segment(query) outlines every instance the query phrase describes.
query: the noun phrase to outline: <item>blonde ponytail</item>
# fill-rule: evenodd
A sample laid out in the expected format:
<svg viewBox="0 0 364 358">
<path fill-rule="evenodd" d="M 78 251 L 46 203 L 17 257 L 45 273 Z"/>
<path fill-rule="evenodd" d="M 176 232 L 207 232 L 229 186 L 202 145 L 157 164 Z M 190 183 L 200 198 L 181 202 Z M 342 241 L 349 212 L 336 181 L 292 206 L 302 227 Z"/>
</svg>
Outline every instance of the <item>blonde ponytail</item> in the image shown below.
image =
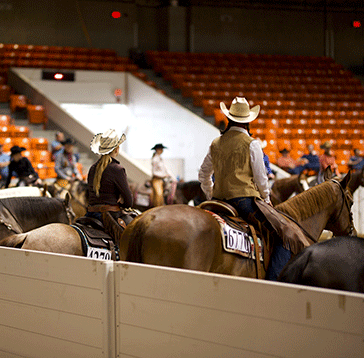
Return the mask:
<svg viewBox="0 0 364 358">
<path fill-rule="evenodd" d="M 105 169 L 112 160 L 112 157 L 109 155 L 111 154 L 106 154 L 102 156 L 101 157 L 96 167 L 93 183 L 93 188 L 98 198 L 99 194 L 101 179 L 103 173 Z"/>
</svg>

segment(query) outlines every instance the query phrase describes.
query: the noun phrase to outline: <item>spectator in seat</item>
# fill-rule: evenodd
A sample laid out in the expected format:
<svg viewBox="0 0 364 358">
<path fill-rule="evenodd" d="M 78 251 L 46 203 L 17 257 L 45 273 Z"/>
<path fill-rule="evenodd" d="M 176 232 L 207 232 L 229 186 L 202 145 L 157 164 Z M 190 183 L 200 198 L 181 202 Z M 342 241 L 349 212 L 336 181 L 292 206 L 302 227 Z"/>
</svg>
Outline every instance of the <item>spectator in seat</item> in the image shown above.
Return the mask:
<svg viewBox="0 0 364 358">
<path fill-rule="evenodd" d="M 8 167 L 8 174 L 5 185 L 5 188 L 8 188 L 12 177 L 13 173 L 15 173 L 19 179 L 16 186 L 25 186 L 41 184 L 39 177 L 28 158 L 22 156 L 22 152 L 26 150 L 24 147 L 20 147 L 16 145 L 11 148 L 11 159 L 10 163 Z"/>
<path fill-rule="evenodd" d="M 319 184 L 323 182 L 324 180 L 323 173 L 325 169 L 329 166 L 331 166 L 331 168 L 335 176 L 340 176 L 340 173 L 334 156 L 333 156 L 331 148 L 332 148 L 332 144 L 328 141 L 327 141 L 320 145 L 320 148 L 324 150 L 324 153 L 319 157 L 320 165 L 320 170 L 318 176 L 318 182 Z"/>
<path fill-rule="evenodd" d="M 51 142 L 51 148 L 52 160 L 55 161 L 57 155 L 63 148 L 63 144 L 61 143 L 65 140 L 64 133 L 59 131 L 55 133 L 55 140 Z"/>
<path fill-rule="evenodd" d="M 3 146 L 4 145 L 0 144 L 0 176 L 1 174 L 0 183 L 0 187 L 2 187 L 5 183 L 7 179 L 9 171 L 8 170 L 8 166 L 10 163 L 10 156 L 6 153 L 3 152 Z"/>
<path fill-rule="evenodd" d="M 83 180 L 82 176 L 78 169 L 76 164 L 77 162 L 76 158 L 73 152 L 74 141 L 68 137 L 66 140 L 62 142 L 63 147 L 56 157 L 55 164 L 55 171 L 57 174 L 56 185 L 57 185 L 68 190 L 71 188 L 71 183 L 76 180 Z"/>
<path fill-rule="evenodd" d="M 294 170 L 296 166 L 296 161 L 290 156 L 289 152 L 290 152 L 288 149 L 284 148 L 284 149 L 280 151 L 281 155 L 277 160 L 277 165 L 282 169 L 291 174 L 295 174 L 294 171 Z"/>
<path fill-rule="evenodd" d="M 364 158 L 361 154 L 359 148 L 358 150 L 357 148 L 353 150 L 354 155 L 351 157 L 350 158 L 347 164 L 349 168 L 349 169 L 353 169 L 354 171 L 358 170 L 362 170 L 362 169 L 364 166 Z"/>
<path fill-rule="evenodd" d="M 307 146 L 308 154 L 305 154 L 297 161 L 299 165 L 294 168 L 293 171 L 294 174 L 299 174 L 303 171 L 306 170 L 310 170 L 314 171 L 317 175 L 320 169 L 320 163 L 319 156 L 315 154 L 314 147 L 311 143 Z"/>
</svg>

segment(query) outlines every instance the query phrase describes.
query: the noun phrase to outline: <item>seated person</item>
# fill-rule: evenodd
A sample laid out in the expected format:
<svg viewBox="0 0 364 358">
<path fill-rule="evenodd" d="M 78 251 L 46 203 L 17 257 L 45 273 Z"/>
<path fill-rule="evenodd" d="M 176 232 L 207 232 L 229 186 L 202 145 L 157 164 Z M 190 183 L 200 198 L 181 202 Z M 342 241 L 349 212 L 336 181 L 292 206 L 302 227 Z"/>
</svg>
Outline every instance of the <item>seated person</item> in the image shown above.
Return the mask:
<svg viewBox="0 0 364 358">
<path fill-rule="evenodd" d="M 296 174 L 294 173 L 294 169 L 296 166 L 296 161 L 291 157 L 289 153 L 290 151 L 285 148 L 279 152 L 283 155 L 277 159 L 277 165 L 282 169 L 291 174 Z"/>
<path fill-rule="evenodd" d="M 52 160 L 55 161 L 55 159 L 58 153 L 63 149 L 63 145 L 62 143 L 65 139 L 63 132 L 58 131 L 55 135 L 55 140 L 51 142 L 51 148 Z"/>
<path fill-rule="evenodd" d="M 314 151 L 314 147 L 311 143 L 307 146 L 308 154 L 304 154 L 297 162 L 300 164 L 292 171 L 296 174 L 300 174 L 302 171 L 306 170 L 310 170 L 314 171 L 317 175 L 320 169 L 320 163 L 318 155 L 316 155 Z"/>
<path fill-rule="evenodd" d="M 20 147 L 16 145 L 11 148 L 11 160 L 8 169 L 9 173 L 5 184 L 5 188 L 8 188 L 13 174 L 15 173 L 19 179 L 16 186 L 24 186 L 40 184 L 41 182 L 38 175 L 34 169 L 31 163 L 28 158 L 22 156 L 22 152 L 26 150 L 24 147 Z"/>
<path fill-rule="evenodd" d="M 329 166 L 331 166 L 332 172 L 333 170 L 334 175 L 340 177 L 340 173 L 338 169 L 338 164 L 337 166 L 336 160 L 332 152 L 331 147 L 332 149 L 332 144 L 328 141 L 327 141 L 320 145 L 320 148 L 324 150 L 324 153 L 319 157 L 320 163 L 320 170 L 318 176 L 318 182 L 319 184 L 323 182 L 324 178 L 323 174 L 325 169 Z"/>
<path fill-rule="evenodd" d="M 77 161 L 73 152 L 73 147 L 74 143 L 72 139 L 69 138 L 62 142 L 63 147 L 56 157 L 55 164 L 55 171 L 57 175 L 56 184 L 65 189 L 69 190 L 71 186 L 71 182 L 78 180 L 82 181 L 83 179 L 81 174 L 78 169 L 76 165 Z"/>
<path fill-rule="evenodd" d="M 358 170 L 362 170 L 364 166 L 364 158 L 361 154 L 359 149 L 354 149 L 353 151 L 354 155 L 351 157 L 350 158 L 347 164 L 349 168 L 349 169 Z"/>
</svg>

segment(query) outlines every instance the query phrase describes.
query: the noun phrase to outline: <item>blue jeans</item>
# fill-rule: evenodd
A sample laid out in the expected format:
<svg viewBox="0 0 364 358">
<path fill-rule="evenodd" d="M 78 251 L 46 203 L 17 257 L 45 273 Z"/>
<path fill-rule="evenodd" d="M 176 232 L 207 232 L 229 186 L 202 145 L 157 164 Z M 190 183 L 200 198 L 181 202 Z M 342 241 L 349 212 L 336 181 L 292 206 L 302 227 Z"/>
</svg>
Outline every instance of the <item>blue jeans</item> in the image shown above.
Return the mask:
<svg viewBox="0 0 364 358">
<path fill-rule="evenodd" d="M 249 222 L 249 215 L 252 215 L 254 219 L 264 224 L 266 230 L 270 232 L 274 232 L 274 230 L 270 223 L 266 220 L 265 216 L 262 214 L 254 201 L 254 197 L 237 197 L 226 201 L 236 209 L 240 217 L 248 222 Z M 277 281 L 278 276 L 281 271 L 286 264 L 291 258 L 291 251 L 283 247 L 282 239 L 274 234 L 273 249 L 267 270 L 266 275 L 267 280 Z"/>
</svg>

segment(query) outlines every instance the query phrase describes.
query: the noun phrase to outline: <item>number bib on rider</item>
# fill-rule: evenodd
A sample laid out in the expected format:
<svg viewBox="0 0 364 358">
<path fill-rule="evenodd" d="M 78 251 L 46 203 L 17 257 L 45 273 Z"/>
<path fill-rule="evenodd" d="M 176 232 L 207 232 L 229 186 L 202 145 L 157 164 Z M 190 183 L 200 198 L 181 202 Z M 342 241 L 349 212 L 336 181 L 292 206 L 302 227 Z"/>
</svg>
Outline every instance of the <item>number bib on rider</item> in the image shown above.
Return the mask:
<svg viewBox="0 0 364 358">
<path fill-rule="evenodd" d="M 92 247 L 88 246 L 87 253 L 87 257 L 89 258 L 103 260 L 112 260 L 111 251 L 104 249 Z"/>
</svg>

